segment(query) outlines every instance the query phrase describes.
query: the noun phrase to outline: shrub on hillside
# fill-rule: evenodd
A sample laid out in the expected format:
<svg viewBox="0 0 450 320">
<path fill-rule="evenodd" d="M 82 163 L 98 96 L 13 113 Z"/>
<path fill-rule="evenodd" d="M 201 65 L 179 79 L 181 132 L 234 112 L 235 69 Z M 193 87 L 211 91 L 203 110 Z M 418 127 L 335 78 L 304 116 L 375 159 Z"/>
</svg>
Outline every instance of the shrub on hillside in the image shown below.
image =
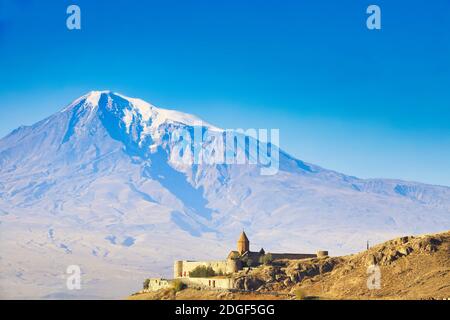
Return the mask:
<svg viewBox="0 0 450 320">
<path fill-rule="evenodd" d="M 150 279 L 145 279 L 144 283 L 143 284 L 143 289 L 145 290 L 149 288 Z"/>
<path fill-rule="evenodd" d="M 193 270 L 189 273 L 190 278 L 191 277 L 197 278 L 208 277 L 212 277 L 217 275 L 211 266 L 205 267 L 207 266 L 198 266 Z"/>
<path fill-rule="evenodd" d="M 184 290 L 186 288 L 186 284 L 184 284 L 181 280 L 177 279 L 172 282 L 172 286 L 174 291 L 177 292 Z"/>
<path fill-rule="evenodd" d="M 265 265 L 269 265 L 273 262 L 273 258 L 271 253 L 268 253 L 260 257 L 259 261 L 260 263 Z"/>
<path fill-rule="evenodd" d="M 247 256 L 246 256 L 241 259 L 241 260 L 244 266 L 249 267 L 249 268 L 252 267 L 256 266 L 255 263 L 255 261 Z"/>
</svg>

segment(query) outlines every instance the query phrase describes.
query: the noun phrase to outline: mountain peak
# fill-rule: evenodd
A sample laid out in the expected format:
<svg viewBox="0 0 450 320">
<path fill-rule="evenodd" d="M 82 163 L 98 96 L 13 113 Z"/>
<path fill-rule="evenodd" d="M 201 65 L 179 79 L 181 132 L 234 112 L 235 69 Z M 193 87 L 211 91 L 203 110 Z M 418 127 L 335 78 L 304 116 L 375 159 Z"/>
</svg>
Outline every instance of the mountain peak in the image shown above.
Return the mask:
<svg viewBox="0 0 450 320">
<path fill-rule="evenodd" d="M 129 97 L 119 93 L 108 90 L 95 90 L 89 92 L 72 102 L 69 106 L 62 110 L 62 112 L 70 110 L 80 105 L 84 108 L 93 110 L 98 109 L 100 104 L 107 102 L 108 105 L 115 105 L 116 108 L 121 109 L 121 113 L 123 113 L 123 120 L 128 127 L 133 119 L 139 119 L 144 122 L 148 122 L 151 120 L 153 124 L 152 127 L 158 126 L 164 123 L 178 123 L 189 126 L 203 126 L 207 127 L 211 130 L 219 131 L 223 131 L 223 130 L 204 121 L 196 116 L 175 110 L 160 108 L 153 105 L 141 99 Z M 104 96 L 101 101 L 103 95 L 107 96 L 107 101 Z"/>
<path fill-rule="evenodd" d="M 97 106 L 99 102 L 100 98 L 102 94 L 106 94 L 108 95 L 112 93 L 111 91 L 107 90 L 103 91 L 91 91 L 84 96 L 86 103 L 88 103 L 92 105 L 93 106 Z"/>
<path fill-rule="evenodd" d="M 61 110 L 61 112 L 65 112 L 70 110 L 77 106 L 81 103 L 85 106 L 89 106 L 94 107 L 98 106 L 99 101 L 102 94 L 108 94 L 108 95 L 112 93 L 112 91 L 108 90 L 98 91 L 94 90 L 87 93 L 78 98 L 71 102 L 68 106 Z"/>
</svg>

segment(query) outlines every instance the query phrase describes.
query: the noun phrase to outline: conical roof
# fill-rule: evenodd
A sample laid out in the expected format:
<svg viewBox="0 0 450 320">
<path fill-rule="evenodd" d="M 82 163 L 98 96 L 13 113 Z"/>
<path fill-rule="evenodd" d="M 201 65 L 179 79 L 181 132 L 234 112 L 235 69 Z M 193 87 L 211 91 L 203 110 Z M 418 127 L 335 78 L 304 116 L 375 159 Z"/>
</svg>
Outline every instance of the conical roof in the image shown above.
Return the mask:
<svg viewBox="0 0 450 320">
<path fill-rule="evenodd" d="M 240 236 L 239 240 L 237 241 L 242 242 L 249 242 L 248 238 L 247 237 L 247 236 L 244 231 L 243 231 Z"/>
</svg>

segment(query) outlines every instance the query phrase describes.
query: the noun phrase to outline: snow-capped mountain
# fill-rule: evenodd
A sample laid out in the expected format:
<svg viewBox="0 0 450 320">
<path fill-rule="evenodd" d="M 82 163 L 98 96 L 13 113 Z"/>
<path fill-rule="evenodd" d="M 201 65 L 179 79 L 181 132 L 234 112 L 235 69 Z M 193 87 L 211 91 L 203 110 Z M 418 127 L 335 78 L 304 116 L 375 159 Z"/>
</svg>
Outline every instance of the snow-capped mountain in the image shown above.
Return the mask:
<svg viewBox="0 0 450 320">
<path fill-rule="evenodd" d="M 271 152 L 279 152 L 279 158 L 275 159 L 278 170 L 274 175 L 261 175 L 261 168 L 267 165 L 249 161 L 256 157 L 244 142 L 235 146 L 251 164 L 199 163 L 190 161 L 198 142 L 181 152 L 172 138 L 181 132 L 193 133 L 197 130 L 209 138 L 201 142 L 201 148 L 206 148 L 218 137 L 225 136 L 225 131 L 194 116 L 175 111 L 158 108 L 141 100 L 106 91 L 86 94 L 50 117 L 33 125 L 18 128 L 0 141 L 0 297 L 121 297 L 138 288 L 140 281 L 146 277 L 160 275 L 170 276 L 173 259 L 222 259 L 234 245 L 237 236 L 244 227 L 249 236 L 253 250 L 263 247 L 268 251 L 314 252 L 326 248 L 333 256 L 365 249 L 366 241 L 379 242 L 404 234 L 427 233 L 450 229 L 450 188 L 396 180 L 372 179 L 366 180 L 348 176 L 297 160 L 272 144 Z M 70 265 L 79 265 L 83 271 L 82 291 L 66 290 L 66 268 Z M 224 152 L 231 152 L 226 145 Z"/>
</svg>

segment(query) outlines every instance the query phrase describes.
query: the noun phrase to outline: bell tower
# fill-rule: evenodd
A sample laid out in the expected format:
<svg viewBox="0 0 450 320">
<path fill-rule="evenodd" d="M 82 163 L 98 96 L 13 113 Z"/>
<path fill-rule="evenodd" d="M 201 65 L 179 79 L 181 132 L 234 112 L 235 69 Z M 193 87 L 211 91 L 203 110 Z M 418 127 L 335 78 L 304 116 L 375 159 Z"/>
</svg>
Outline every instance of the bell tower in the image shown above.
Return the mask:
<svg viewBox="0 0 450 320">
<path fill-rule="evenodd" d="M 241 234 L 239 239 L 237 243 L 237 249 L 238 253 L 242 255 L 243 254 L 248 251 L 250 251 L 249 245 L 249 241 L 244 231 Z"/>
</svg>

